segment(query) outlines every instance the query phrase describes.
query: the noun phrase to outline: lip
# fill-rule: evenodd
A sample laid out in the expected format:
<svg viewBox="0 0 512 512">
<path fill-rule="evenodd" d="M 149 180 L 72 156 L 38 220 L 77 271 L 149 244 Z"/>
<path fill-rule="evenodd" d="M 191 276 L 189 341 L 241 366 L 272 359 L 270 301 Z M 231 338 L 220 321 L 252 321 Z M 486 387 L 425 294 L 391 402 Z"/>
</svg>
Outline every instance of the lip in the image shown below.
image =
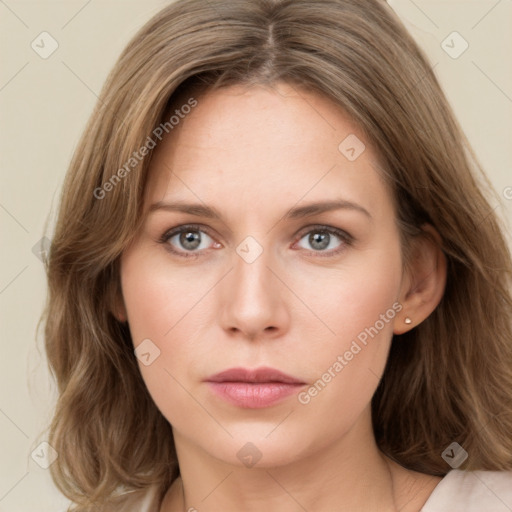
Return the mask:
<svg viewBox="0 0 512 512">
<path fill-rule="evenodd" d="M 270 383 L 301 384 L 305 384 L 304 382 L 296 378 L 286 374 L 276 369 L 268 367 L 262 367 L 253 369 L 239 367 L 226 370 L 211 376 L 205 380 L 209 382 L 235 382 L 258 383 Z"/>
<path fill-rule="evenodd" d="M 262 367 L 256 369 L 234 368 L 223 371 L 205 379 L 212 391 L 228 402 L 242 408 L 262 408 L 271 406 L 283 400 L 296 392 L 306 383 L 298 379 L 273 368 Z"/>
</svg>

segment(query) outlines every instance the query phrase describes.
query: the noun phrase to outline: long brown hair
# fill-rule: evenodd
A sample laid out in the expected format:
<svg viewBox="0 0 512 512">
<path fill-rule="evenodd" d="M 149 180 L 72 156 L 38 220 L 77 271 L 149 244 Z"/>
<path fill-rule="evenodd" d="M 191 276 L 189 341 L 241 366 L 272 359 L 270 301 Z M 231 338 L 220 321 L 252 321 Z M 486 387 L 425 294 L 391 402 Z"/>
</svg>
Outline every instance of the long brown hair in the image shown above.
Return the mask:
<svg viewBox="0 0 512 512">
<path fill-rule="evenodd" d="M 158 484 L 162 495 L 179 473 L 171 428 L 152 400 L 141 377 L 127 325 L 117 321 L 111 311 L 120 291 L 118 258 L 140 226 L 144 190 L 152 151 L 134 163 L 131 159 L 165 119 L 166 112 L 178 93 L 186 95 L 195 84 L 208 89 L 234 84 L 272 84 L 282 79 L 299 90 L 308 88 L 340 105 L 360 127 L 380 156 L 381 171 L 392 186 L 404 249 L 426 221 L 438 230 L 449 266 L 445 295 L 436 310 L 416 328 L 393 339 L 388 363 L 372 403 L 374 430 L 379 449 L 405 467 L 432 475 L 444 475 L 449 468 L 440 453 L 455 440 L 469 453 L 465 469 L 512 469 L 512 340 L 511 259 L 499 222 L 485 195 L 492 192 L 426 58 L 391 9 L 379 0 L 180 0 L 164 8 L 141 29 L 127 46 L 108 78 L 71 163 L 64 185 L 47 268 L 49 292 L 45 318 L 45 341 L 49 364 L 58 384 L 59 396 L 48 439 L 60 456 L 50 469 L 57 486 L 83 511 L 114 500 L 114 494 Z"/>
</svg>

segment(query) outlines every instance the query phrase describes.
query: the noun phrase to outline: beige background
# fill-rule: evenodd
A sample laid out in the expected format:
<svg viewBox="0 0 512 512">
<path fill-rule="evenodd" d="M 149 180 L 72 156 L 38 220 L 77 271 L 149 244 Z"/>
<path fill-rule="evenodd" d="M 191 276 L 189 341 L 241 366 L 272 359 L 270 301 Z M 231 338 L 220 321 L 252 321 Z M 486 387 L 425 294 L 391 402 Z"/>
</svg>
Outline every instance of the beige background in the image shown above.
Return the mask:
<svg viewBox="0 0 512 512">
<path fill-rule="evenodd" d="M 141 24 L 168 2 L 161 0 L 139 1 L 113 0 L 49 1 L 0 0 L 1 69 L 0 74 L 0 150 L 2 181 L 0 193 L 0 224 L 2 236 L 0 275 L 1 346 L 0 373 L 0 512 L 64 511 L 67 501 L 53 488 L 48 471 L 35 463 L 31 456 L 32 450 L 41 455 L 39 445 L 46 437 L 39 435 L 50 416 L 56 387 L 51 383 L 42 351 L 41 337 L 36 335 L 36 325 L 44 303 L 45 279 L 42 265 L 31 249 L 42 238 L 45 219 L 55 211 L 56 201 L 68 162 L 107 73 L 124 45 Z M 501 198 L 493 204 L 504 220 L 512 221 L 512 158 L 512 36 L 509 28 L 512 20 L 512 2 L 508 0 L 465 0 L 453 1 L 389 0 L 391 4 L 428 55 L 462 125 Z M 453 59 L 441 48 L 441 42 L 454 31 L 458 31 L 470 46 L 459 58 Z M 42 59 L 31 47 L 31 42 L 45 30 L 58 42 L 58 48 L 48 59 Z"/>
</svg>

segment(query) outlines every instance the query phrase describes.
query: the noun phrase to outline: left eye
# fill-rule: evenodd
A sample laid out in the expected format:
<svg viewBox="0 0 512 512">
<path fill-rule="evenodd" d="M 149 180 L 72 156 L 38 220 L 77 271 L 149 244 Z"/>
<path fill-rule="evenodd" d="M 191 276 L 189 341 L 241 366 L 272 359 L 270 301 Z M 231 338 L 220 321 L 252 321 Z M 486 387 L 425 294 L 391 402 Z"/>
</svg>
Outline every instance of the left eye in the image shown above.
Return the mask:
<svg viewBox="0 0 512 512">
<path fill-rule="evenodd" d="M 312 248 L 314 252 L 338 252 L 344 245 L 350 242 L 348 234 L 334 228 L 320 227 L 311 230 L 301 237 L 298 243 L 303 240 Z M 338 243 L 336 245 L 336 239 L 338 239 Z"/>
<path fill-rule="evenodd" d="M 191 226 L 185 226 L 167 233 L 162 237 L 162 241 L 174 247 L 181 246 L 179 251 L 174 251 L 179 253 L 188 252 L 198 252 L 209 247 L 212 242 L 208 243 L 208 239 L 213 241 L 209 235 L 199 228 Z"/>
</svg>

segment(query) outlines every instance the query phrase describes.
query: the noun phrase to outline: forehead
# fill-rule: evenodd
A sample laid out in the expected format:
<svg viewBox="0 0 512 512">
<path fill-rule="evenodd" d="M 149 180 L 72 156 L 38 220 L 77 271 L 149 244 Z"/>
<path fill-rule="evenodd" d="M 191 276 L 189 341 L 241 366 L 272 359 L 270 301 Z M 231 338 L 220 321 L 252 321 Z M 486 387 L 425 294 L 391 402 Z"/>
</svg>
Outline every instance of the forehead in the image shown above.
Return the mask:
<svg viewBox="0 0 512 512">
<path fill-rule="evenodd" d="M 260 207 L 295 203 L 303 198 L 310 201 L 341 196 L 349 200 L 365 203 L 377 213 L 391 202 L 390 194 L 378 170 L 378 161 L 363 133 L 341 108 L 319 94 L 280 82 L 272 87 L 235 85 L 195 96 L 182 93 L 174 102 L 172 113 L 193 96 L 198 104 L 187 114 L 181 114 L 179 123 L 163 139 L 155 150 L 150 168 L 150 175 L 146 193 L 147 201 L 157 201 L 165 198 L 201 201 L 224 208 L 236 205 L 234 199 L 244 197 L 245 205 Z"/>
</svg>

